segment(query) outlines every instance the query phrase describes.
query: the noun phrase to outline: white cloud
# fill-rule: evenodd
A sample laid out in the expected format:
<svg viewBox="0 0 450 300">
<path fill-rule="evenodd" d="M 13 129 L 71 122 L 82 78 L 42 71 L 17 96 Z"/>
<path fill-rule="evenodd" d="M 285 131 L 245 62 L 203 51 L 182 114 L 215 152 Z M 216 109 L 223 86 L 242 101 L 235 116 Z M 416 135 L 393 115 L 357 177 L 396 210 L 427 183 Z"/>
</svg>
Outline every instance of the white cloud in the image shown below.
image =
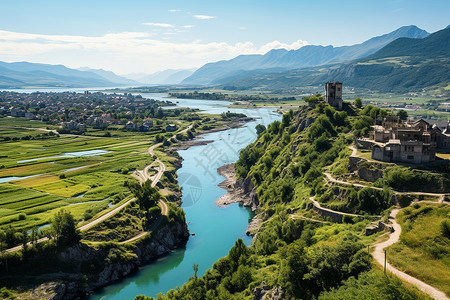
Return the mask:
<svg viewBox="0 0 450 300">
<path fill-rule="evenodd" d="M 193 28 L 196 26 L 194 25 L 185 25 L 181 27 L 188 29 Z"/>
<path fill-rule="evenodd" d="M 155 23 L 149 22 L 147 23 L 143 23 L 143 25 L 158 27 L 163 28 L 174 28 L 174 25 L 166 23 Z"/>
<path fill-rule="evenodd" d="M 174 42 L 163 39 L 158 40 L 152 37 L 152 34 L 143 32 L 130 32 L 112 33 L 101 36 L 79 36 L 34 34 L 6 31 L 0 31 L 0 56 L 3 61 L 25 61 L 67 65 L 69 67 L 79 67 L 106 68 L 122 74 L 133 72 L 151 72 L 171 68 L 187 68 L 198 67 L 209 62 L 232 58 L 241 54 L 263 54 L 272 49 L 278 48 L 295 49 L 308 44 L 301 40 L 288 44 L 274 41 L 258 47 L 250 41 L 232 44 L 221 42 L 202 43 L 201 41 L 187 42 Z"/>
<path fill-rule="evenodd" d="M 171 9 L 167 11 L 174 13 L 175 12 L 180 12 L 183 10 L 177 9 Z"/>
<path fill-rule="evenodd" d="M 195 18 L 203 20 L 213 19 L 217 17 L 214 16 L 202 15 L 194 15 Z"/>
</svg>

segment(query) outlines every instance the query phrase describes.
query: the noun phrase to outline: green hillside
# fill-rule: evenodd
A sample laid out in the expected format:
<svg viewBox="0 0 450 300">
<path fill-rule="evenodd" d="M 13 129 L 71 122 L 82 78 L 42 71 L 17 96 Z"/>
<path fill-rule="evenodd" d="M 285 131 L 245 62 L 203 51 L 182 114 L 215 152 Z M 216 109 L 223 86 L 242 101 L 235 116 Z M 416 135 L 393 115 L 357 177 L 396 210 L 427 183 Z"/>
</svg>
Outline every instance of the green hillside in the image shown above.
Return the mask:
<svg viewBox="0 0 450 300">
<path fill-rule="evenodd" d="M 353 135 L 366 134 L 375 117 L 389 113 L 371 106 L 358 112 L 347 106 L 345 111 L 337 111 L 325 104 L 320 104 L 313 108 L 306 108 L 285 114 L 281 122 L 276 121 L 260 132 L 257 140 L 241 151 L 239 159 L 234 166 L 238 177 L 251 181 L 258 196 L 259 207 L 256 218 L 261 219 L 261 226 L 250 247 L 246 247 L 239 239 L 227 256 L 218 260 L 202 278 L 197 277 L 194 264 L 194 277 L 180 288 L 169 292 L 156 299 L 262 299 L 255 296 L 260 293 L 284 295 L 284 299 L 428 299 L 416 290 L 406 287 L 397 279 L 390 276 L 386 277 L 372 265 L 366 246 L 373 243 L 378 235 L 366 236 L 363 230 L 375 214 L 381 214 L 392 205 L 392 190 L 388 187 L 381 190 L 330 185 L 325 184 L 323 171 L 345 174 Z M 344 224 L 333 223 L 330 218 L 323 218 L 313 210 L 310 197 L 314 197 L 324 206 L 365 215 L 362 217 L 343 218 Z M 143 295 L 135 299 L 146 299 Z"/>
</svg>

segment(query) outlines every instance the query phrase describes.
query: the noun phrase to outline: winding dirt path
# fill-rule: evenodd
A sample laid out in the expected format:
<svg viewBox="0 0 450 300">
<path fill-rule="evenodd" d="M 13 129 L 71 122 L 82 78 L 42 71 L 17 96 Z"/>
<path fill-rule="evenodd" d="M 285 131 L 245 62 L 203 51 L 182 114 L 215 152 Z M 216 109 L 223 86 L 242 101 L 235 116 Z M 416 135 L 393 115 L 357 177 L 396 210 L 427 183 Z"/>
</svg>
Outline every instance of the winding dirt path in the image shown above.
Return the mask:
<svg viewBox="0 0 450 300">
<path fill-rule="evenodd" d="M 382 188 L 366 185 L 357 183 L 353 183 L 336 179 L 337 178 L 333 178 L 331 174 L 324 172 L 323 174 L 325 175 L 327 180 L 331 182 L 346 185 L 350 185 L 352 186 L 365 188 L 366 187 L 378 190 L 383 190 Z M 441 193 L 416 192 L 407 192 L 392 190 L 396 194 L 400 194 L 419 195 L 430 196 L 439 197 L 439 198 L 438 202 L 428 201 L 426 202 L 433 203 L 444 203 L 445 194 Z M 445 203 L 448 204 L 450 203 Z"/>
<path fill-rule="evenodd" d="M 124 244 L 132 242 L 137 240 L 145 236 L 148 232 L 146 231 L 144 232 L 143 232 L 127 240 L 120 242 L 118 243 L 120 244 Z"/>
<path fill-rule="evenodd" d="M 401 279 L 415 286 L 435 299 L 440 300 L 449 300 L 445 293 L 429 285 L 424 282 L 405 273 L 397 269 L 387 262 L 386 263 L 386 269 Z M 390 216 L 393 226 L 394 232 L 390 234 L 389 239 L 386 241 L 375 245 L 374 250 L 372 254 L 376 262 L 382 266 L 384 266 L 384 249 L 392 245 L 398 241 L 401 233 L 401 226 L 396 222 L 395 218 L 400 209 L 395 209 L 391 212 Z"/>
<path fill-rule="evenodd" d="M 310 199 L 315 207 L 321 210 L 326 211 L 344 216 L 358 217 L 367 218 L 367 216 L 355 214 L 348 213 L 337 211 L 322 207 L 319 202 L 314 199 L 314 197 L 310 197 L 309 199 Z M 373 218 L 379 218 L 382 216 L 378 215 L 373 215 L 368 217 Z"/>
<path fill-rule="evenodd" d="M 136 199 L 134 197 L 126 202 L 115 208 L 107 213 L 96 219 L 78 228 L 81 231 L 85 231 L 100 223 L 116 214 L 117 213 L 128 205 L 133 201 Z M 17 251 L 23 249 L 23 245 L 21 245 L 11 248 L 5 250 L 6 253 L 9 253 Z M 37 240 L 36 243 L 39 243 L 50 240 L 46 236 Z M 32 246 L 32 242 L 28 242 L 26 246 Z"/>
<path fill-rule="evenodd" d="M 155 187 L 160 180 L 166 170 L 165 164 L 157 157 L 156 160 L 149 165 L 148 165 L 142 170 L 136 170 L 134 177 L 138 179 L 142 183 L 150 179 L 152 182 L 151 186 Z M 145 231 L 125 241 L 120 242 L 120 244 L 130 243 L 139 239 L 145 236 L 149 231 Z M 161 214 L 167 216 L 168 214 L 168 206 L 163 200 L 159 200 L 158 204 L 161 209 Z M 154 150 L 162 145 L 164 143 L 158 143 L 151 146 L 147 150 L 151 157 L 155 156 L 154 155 Z M 155 163 L 159 165 L 156 169 L 158 171 L 156 175 L 151 178 L 148 173 L 149 169 L 153 167 Z M 191 125 L 186 128 L 178 133 L 184 133 L 191 129 L 193 125 Z M 172 138 L 177 137 L 175 133 Z"/>
</svg>

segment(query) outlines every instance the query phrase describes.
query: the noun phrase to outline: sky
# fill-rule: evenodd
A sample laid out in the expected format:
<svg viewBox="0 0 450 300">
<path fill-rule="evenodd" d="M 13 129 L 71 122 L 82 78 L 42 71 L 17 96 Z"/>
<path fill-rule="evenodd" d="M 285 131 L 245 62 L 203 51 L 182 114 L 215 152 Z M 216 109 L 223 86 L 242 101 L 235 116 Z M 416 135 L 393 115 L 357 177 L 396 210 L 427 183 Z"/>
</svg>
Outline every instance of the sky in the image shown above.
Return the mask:
<svg viewBox="0 0 450 300">
<path fill-rule="evenodd" d="M 228 0 L 224 1 L 210 0 L 88 0 L 0 0 L 0 61 L 10 62 L 23 61 L 52 64 L 61 64 L 73 68 L 86 67 L 110 70 L 118 74 L 137 73 L 150 73 L 167 69 L 199 68 L 206 63 L 235 57 L 242 54 L 263 54 L 273 48 L 297 49 L 308 44 L 341 46 L 361 43 L 370 38 L 390 32 L 402 26 L 415 25 L 431 33 L 444 28 L 450 24 L 450 0 L 376 0 L 343 0 L 339 1 L 285 0 Z"/>
</svg>

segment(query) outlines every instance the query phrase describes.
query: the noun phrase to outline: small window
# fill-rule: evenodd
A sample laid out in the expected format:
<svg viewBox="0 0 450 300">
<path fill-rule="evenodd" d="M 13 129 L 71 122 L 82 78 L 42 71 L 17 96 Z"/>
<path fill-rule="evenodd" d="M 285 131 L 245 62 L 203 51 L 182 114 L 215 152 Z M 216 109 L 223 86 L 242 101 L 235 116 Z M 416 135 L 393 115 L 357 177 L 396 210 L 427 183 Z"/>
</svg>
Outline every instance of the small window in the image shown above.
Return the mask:
<svg viewBox="0 0 450 300">
<path fill-rule="evenodd" d="M 338 86 L 337 91 L 341 91 L 341 88 L 339 87 Z"/>
<path fill-rule="evenodd" d="M 409 160 L 413 160 L 414 158 L 414 156 L 412 155 L 408 155 L 407 158 Z"/>
</svg>

